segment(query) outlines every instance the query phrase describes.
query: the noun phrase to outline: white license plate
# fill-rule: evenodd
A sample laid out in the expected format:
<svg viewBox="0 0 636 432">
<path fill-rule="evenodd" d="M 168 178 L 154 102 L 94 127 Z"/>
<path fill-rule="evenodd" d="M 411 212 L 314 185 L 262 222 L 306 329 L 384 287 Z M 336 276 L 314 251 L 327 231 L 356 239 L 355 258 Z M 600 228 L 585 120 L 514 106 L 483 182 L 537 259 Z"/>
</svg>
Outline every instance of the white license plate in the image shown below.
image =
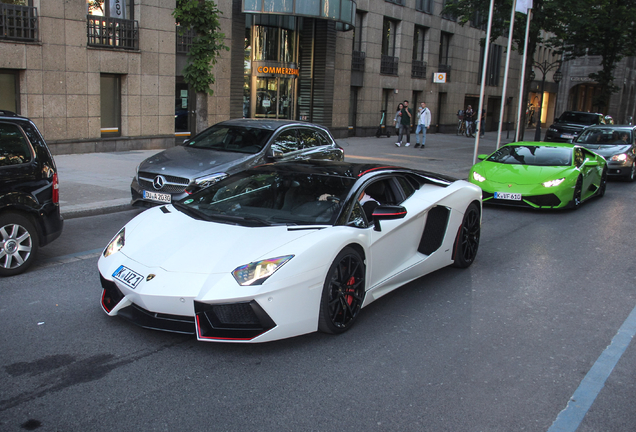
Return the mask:
<svg viewBox="0 0 636 432">
<path fill-rule="evenodd" d="M 519 193 L 511 193 L 495 192 L 494 195 L 494 199 L 512 200 L 519 201 L 522 199 L 522 195 Z"/>
<path fill-rule="evenodd" d="M 144 190 L 143 193 L 143 198 L 145 199 L 166 203 L 171 203 L 171 194 L 153 192 Z"/>
<path fill-rule="evenodd" d="M 131 289 L 135 289 L 140 282 L 143 278 L 143 276 L 126 267 L 122 265 L 113 273 L 113 278 L 119 281 Z"/>
<path fill-rule="evenodd" d="M 568 139 L 573 139 L 574 137 L 574 135 L 570 134 L 561 134 L 561 138 Z"/>
</svg>

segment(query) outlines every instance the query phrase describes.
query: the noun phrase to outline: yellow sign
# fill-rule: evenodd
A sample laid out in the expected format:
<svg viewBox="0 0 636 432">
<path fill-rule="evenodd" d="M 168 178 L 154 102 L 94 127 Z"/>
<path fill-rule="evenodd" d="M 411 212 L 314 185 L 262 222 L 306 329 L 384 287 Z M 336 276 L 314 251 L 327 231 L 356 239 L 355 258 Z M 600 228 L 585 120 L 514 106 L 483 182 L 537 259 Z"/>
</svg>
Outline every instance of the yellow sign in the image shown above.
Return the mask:
<svg viewBox="0 0 636 432">
<path fill-rule="evenodd" d="M 299 69 L 295 68 L 277 67 L 260 66 L 256 68 L 258 73 L 269 74 L 294 75 L 299 76 Z"/>
</svg>

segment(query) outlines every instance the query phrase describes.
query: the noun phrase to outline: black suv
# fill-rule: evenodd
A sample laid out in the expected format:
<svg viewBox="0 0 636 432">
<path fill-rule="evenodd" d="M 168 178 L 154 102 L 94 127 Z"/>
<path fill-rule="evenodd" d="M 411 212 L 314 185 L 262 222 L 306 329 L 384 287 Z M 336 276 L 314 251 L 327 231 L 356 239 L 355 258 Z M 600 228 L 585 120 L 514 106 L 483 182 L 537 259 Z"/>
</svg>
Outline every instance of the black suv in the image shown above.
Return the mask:
<svg viewBox="0 0 636 432">
<path fill-rule="evenodd" d="M 44 246 L 59 237 L 63 228 L 63 219 L 60 213 L 59 201 L 58 174 L 53 158 L 40 132 L 32 121 L 8 111 L 0 110 L 0 276 L 10 276 L 23 272 L 32 264 L 39 247 Z"/>
<path fill-rule="evenodd" d="M 554 123 L 547 129 L 544 141 L 561 142 L 572 142 L 587 126 L 597 125 L 612 124 L 611 117 L 598 113 L 594 113 L 573 111 L 564 111 L 560 117 L 556 119 Z"/>
</svg>

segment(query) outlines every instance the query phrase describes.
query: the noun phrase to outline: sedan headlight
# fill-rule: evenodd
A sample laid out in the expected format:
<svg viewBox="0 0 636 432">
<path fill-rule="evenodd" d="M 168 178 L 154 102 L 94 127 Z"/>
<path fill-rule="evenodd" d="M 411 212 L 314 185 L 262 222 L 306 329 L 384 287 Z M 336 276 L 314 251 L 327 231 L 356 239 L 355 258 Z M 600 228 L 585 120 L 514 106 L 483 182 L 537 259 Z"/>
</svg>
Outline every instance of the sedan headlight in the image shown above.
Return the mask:
<svg viewBox="0 0 636 432">
<path fill-rule="evenodd" d="M 213 174 L 197 178 L 194 181 L 195 185 L 200 188 L 205 188 L 210 186 L 228 176 L 228 173 L 216 173 Z"/>
<path fill-rule="evenodd" d="M 543 186 L 546 187 L 552 187 L 560 185 L 565 179 L 564 178 L 560 178 L 560 179 L 553 180 L 542 183 Z"/>
<path fill-rule="evenodd" d="M 627 154 L 623 153 L 624 154 L 617 154 L 612 156 L 611 159 L 612 161 L 616 161 L 621 162 L 626 161 L 628 157 Z"/>
<path fill-rule="evenodd" d="M 293 255 L 279 257 L 263 260 L 247 264 L 237 268 L 231 273 L 239 285 L 243 286 L 254 285 L 260 285 L 275 272 L 293 257 Z"/>
<path fill-rule="evenodd" d="M 103 253 L 103 257 L 107 257 L 117 252 L 123 248 L 125 244 L 125 228 L 122 228 L 118 234 L 114 237 L 105 249 Z"/>
<path fill-rule="evenodd" d="M 475 171 L 473 171 L 473 179 L 479 182 L 483 182 L 487 179 L 486 178 Z"/>
</svg>

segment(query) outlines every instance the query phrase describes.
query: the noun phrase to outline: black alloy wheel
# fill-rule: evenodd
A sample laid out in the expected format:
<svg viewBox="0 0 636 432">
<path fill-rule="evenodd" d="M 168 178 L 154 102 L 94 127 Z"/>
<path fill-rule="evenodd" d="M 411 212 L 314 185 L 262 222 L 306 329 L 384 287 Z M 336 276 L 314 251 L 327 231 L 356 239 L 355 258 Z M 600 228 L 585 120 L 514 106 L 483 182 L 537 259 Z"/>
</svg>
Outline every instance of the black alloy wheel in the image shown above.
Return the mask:
<svg viewBox="0 0 636 432">
<path fill-rule="evenodd" d="M 602 174 L 600 181 L 600 184 L 598 189 L 597 194 L 598 197 L 602 197 L 605 195 L 607 183 L 607 176 L 608 176 L 607 172 L 607 168 L 604 168 Z"/>
<path fill-rule="evenodd" d="M 583 177 L 579 176 L 575 185 L 572 202 L 571 203 L 571 207 L 574 209 L 578 209 L 580 206 L 582 202 L 582 178 Z"/>
<path fill-rule="evenodd" d="M 35 226 L 25 217 L 19 214 L 13 213 L 8 213 L 0 216 L 0 276 L 12 276 L 21 273 L 27 269 L 33 262 L 39 246 L 39 238 Z"/>
<path fill-rule="evenodd" d="M 472 264 L 476 257 L 479 245 L 481 228 L 481 222 L 479 206 L 473 202 L 467 208 L 463 218 L 462 223 L 458 231 L 454 246 L 453 257 L 454 261 L 453 266 L 459 268 L 467 268 Z"/>
<path fill-rule="evenodd" d="M 343 333 L 353 325 L 361 309 L 365 294 L 365 266 L 362 258 L 356 250 L 350 247 L 345 247 L 338 255 L 330 267 L 324 284 L 320 307 L 318 329 L 322 332 L 332 334 Z"/>
</svg>

